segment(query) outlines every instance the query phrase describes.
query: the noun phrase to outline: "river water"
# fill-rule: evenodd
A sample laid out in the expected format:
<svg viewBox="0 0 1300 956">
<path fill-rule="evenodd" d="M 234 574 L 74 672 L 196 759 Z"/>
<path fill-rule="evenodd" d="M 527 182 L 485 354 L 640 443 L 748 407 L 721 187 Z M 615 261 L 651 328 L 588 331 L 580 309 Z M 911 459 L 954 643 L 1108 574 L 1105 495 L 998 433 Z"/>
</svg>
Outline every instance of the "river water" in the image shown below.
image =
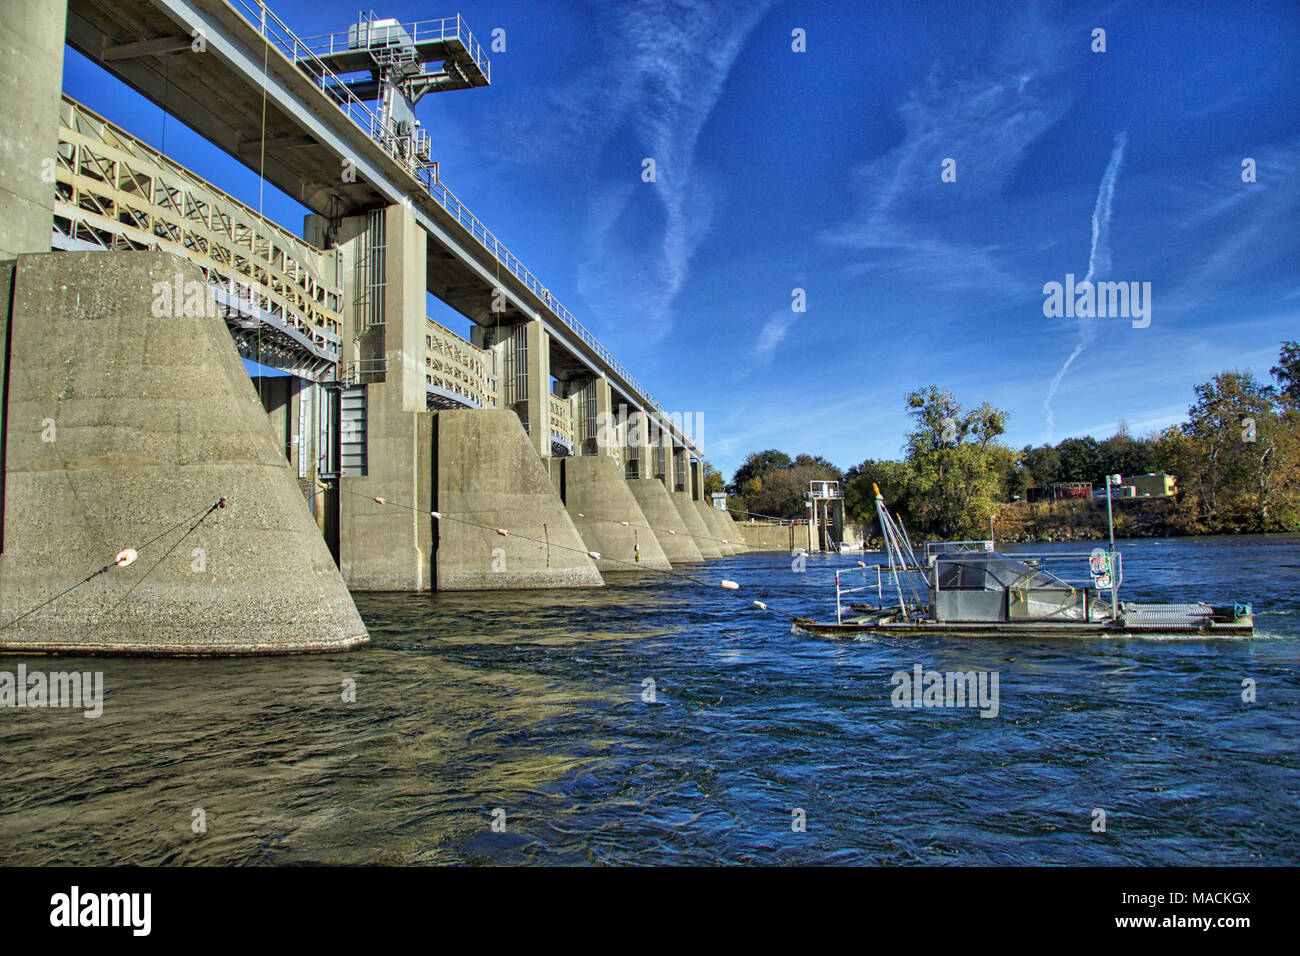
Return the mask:
<svg viewBox="0 0 1300 956">
<path fill-rule="evenodd" d="M 1296 864 L 1300 855 L 1300 536 L 1124 541 L 1127 600 L 1253 601 L 1258 634 L 1252 639 L 879 640 L 844 642 L 794 635 L 781 614 L 833 615 L 833 569 L 855 565 L 857 557 L 813 555 L 799 574 L 787 554 L 753 553 L 679 569 L 702 580 L 736 579 L 738 593 L 663 574 L 609 575 L 606 588 L 580 591 L 357 596 L 374 646 L 345 656 L 245 660 L 0 659 L 0 668 L 103 671 L 105 710 L 97 720 L 69 710 L 0 709 L 0 861 L 11 864 L 600 863 L 1069 864 Z M 996 718 L 971 708 L 897 708 L 891 702 L 891 674 L 924 670 L 997 672 L 1000 700 Z M 1242 701 L 1246 680 L 1255 682 L 1255 702 Z M 1050 545 L 1008 548 L 1019 552 L 1062 550 Z M 348 680 L 355 681 L 355 703 L 343 700 Z M 757 597 L 774 610 L 750 610 Z"/>
</svg>

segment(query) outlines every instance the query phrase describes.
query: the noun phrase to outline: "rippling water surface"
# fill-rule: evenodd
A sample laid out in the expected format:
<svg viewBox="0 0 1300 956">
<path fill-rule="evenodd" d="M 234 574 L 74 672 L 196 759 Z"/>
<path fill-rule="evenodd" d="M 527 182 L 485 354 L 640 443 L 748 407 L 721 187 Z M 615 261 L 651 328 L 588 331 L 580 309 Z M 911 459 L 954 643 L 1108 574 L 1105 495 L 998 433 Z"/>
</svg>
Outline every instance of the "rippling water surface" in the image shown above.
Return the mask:
<svg viewBox="0 0 1300 956">
<path fill-rule="evenodd" d="M 102 718 L 85 720 L 79 711 L 0 709 L 0 859 L 9 863 L 554 863 L 1295 864 L 1300 856 L 1300 538 L 1276 536 L 1124 542 L 1128 600 L 1253 600 L 1258 635 L 1246 640 L 972 640 L 933 638 L 839 642 L 790 634 L 788 618 L 747 609 L 755 597 L 789 614 L 833 615 L 833 569 L 856 564 L 851 556 L 812 556 L 801 575 L 781 553 L 753 553 L 682 569 L 695 577 L 742 581 L 738 594 L 659 574 L 607 576 L 607 588 L 581 591 L 357 596 L 374 646 L 346 656 L 243 660 L 0 659 L 0 669 L 102 670 L 107 691 Z M 889 677 L 918 663 L 927 669 L 998 671 L 1001 712 L 989 720 L 973 709 L 895 709 Z M 1094 807 L 1107 811 L 1106 833 L 1092 833 Z M 1242 681 L 1256 681 L 1258 702 L 1242 702 Z M 206 815 L 207 833 L 191 832 L 196 807 Z M 807 832 L 792 831 L 794 809 L 806 813 Z M 356 681 L 356 703 L 341 699 L 347 678 Z M 647 679 L 654 680 L 656 702 L 642 700 Z"/>
</svg>

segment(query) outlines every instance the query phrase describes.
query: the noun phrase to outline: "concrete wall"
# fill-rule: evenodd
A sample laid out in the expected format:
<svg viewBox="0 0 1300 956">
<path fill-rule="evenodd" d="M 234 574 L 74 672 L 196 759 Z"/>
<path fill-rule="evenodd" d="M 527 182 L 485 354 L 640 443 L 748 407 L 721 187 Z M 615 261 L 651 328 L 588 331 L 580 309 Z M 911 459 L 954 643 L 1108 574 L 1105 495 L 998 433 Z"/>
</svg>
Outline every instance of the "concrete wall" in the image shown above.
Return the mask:
<svg viewBox="0 0 1300 956">
<path fill-rule="evenodd" d="M 508 410 L 459 410 L 435 412 L 434 441 L 436 452 L 435 509 L 448 516 L 436 525 L 434 568 L 438 590 L 477 590 L 599 586 L 604 583 L 586 545 L 554 489 L 548 468 L 538 456 L 515 413 Z M 496 534 L 496 528 L 511 532 L 507 536 Z"/>
<path fill-rule="evenodd" d="M 664 553 L 672 564 L 700 562 L 703 557 L 694 539 L 682 518 L 663 483 L 653 478 L 627 479 L 628 486 L 641 508 L 650 527 L 654 529 Z"/>
<path fill-rule="evenodd" d="M 604 454 L 551 460 L 563 468 L 563 502 L 588 548 L 602 555 L 595 563 L 601 571 L 670 570 L 671 564 L 614 459 Z"/>
<path fill-rule="evenodd" d="M 751 550 L 762 551 L 789 551 L 797 545 L 792 545 L 791 526 L 751 522 L 735 522 L 743 536 L 746 547 Z"/>
<path fill-rule="evenodd" d="M 108 564 L 125 547 L 140 551 L 136 563 L 109 570 L 0 632 L 0 651 L 205 654 L 282 653 L 347 649 L 369 638 L 310 513 L 221 317 L 153 316 L 153 283 L 203 282 L 199 270 L 181 258 L 152 251 L 30 254 L 17 259 L 8 350 L 3 545 L 0 554 L 0 624 L 11 621 Z M 229 501 L 185 537 L 201 512 L 223 495 Z"/>
<path fill-rule="evenodd" d="M 0 259 L 10 259 L 21 253 L 50 251 L 54 201 L 54 165 L 57 145 L 67 4 L 61 0 L 43 0 L 37 3 L 2 0 L 0 7 L 0 62 L 4 63 L 5 85 L 0 117 Z"/>
</svg>

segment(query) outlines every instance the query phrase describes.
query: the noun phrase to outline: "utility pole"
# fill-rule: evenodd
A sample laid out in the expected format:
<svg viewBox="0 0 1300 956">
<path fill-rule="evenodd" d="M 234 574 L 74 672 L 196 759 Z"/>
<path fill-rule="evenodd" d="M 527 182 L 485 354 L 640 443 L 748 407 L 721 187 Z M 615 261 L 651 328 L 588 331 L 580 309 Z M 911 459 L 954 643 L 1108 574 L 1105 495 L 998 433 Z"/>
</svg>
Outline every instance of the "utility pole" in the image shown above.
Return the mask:
<svg viewBox="0 0 1300 956">
<path fill-rule="evenodd" d="M 1110 549 L 1108 559 L 1111 581 L 1111 592 L 1112 618 L 1118 621 L 1118 603 L 1117 599 L 1118 579 L 1118 572 L 1115 559 L 1115 547 L 1112 498 L 1112 485 L 1116 486 L 1122 481 L 1122 476 L 1117 474 L 1113 475 L 1107 474 L 1106 479 L 1107 500 Z"/>
</svg>

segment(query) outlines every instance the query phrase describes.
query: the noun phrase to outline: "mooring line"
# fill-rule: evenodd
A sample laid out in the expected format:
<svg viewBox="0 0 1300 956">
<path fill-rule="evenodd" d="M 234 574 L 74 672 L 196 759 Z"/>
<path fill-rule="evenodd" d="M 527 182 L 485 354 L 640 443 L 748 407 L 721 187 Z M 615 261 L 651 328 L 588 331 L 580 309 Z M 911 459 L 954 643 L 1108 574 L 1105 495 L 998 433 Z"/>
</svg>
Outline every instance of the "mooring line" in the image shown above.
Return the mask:
<svg viewBox="0 0 1300 956">
<path fill-rule="evenodd" d="M 676 577 L 707 588 L 718 586 L 729 592 L 739 591 L 741 586 L 736 582 L 724 578 L 718 585 L 671 568 L 667 570 L 653 567 L 643 563 L 603 555 L 596 551 L 576 548 L 538 539 L 503 528 L 497 528 L 430 509 L 428 514 L 436 520 L 449 521 L 492 532 L 504 537 L 511 537 L 588 556 L 594 560 L 601 559 L 627 565 L 634 569 L 651 571 Z M 390 501 L 384 498 L 344 489 L 346 493 L 385 506 L 423 513 L 423 509 Z M 756 600 L 751 603 L 751 609 L 770 611 L 795 621 L 799 616 L 770 606 L 764 602 Z"/>
<path fill-rule="evenodd" d="M 10 621 L 0 626 L 0 630 L 6 629 L 97 577 L 116 567 L 127 567 L 137 559 L 139 553 L 198 515 L 203 514 L 195 526 L 203 521 L 211 512 L 219 507 L 225 507 L 226 498 L 222 497 L 211 506 L 189 515 L 143 544 L 138 549 L 126 548 L 119 552 L 112 562 L 93 572 L 85 578 L 60 592 L 49 599 Z M 179 541 L 188 536 L 188 532 Z"/>
<path fill-rule="evenodd" d="M 201 517 L 174 543 L 131 587 L 122 598 L 100 617 L 101 621 L 124 603 L 134 591 L 175 549 L 184 540 L 216 510 L 226 506 L 226 497 L 221 497 L 202 513 Z"/>
</svg>

